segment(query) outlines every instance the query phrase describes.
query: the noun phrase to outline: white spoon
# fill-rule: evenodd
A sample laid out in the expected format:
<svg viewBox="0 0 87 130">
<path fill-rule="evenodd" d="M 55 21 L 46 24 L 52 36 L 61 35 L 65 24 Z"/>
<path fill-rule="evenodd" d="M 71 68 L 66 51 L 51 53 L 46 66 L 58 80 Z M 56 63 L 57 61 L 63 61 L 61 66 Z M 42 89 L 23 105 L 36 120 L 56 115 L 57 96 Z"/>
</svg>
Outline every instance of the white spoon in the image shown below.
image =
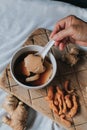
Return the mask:
<svg viewBox="0 0 87 130">
<path fill-rule="evenodd" d="M 55 41 L 54 40 L 50 40 L 45 46 L 42 50 L 43 51 L 40 51 L 34 55 L 39 55 L 44 59 L 51 47 L 54 45 Z"/>
</svg>

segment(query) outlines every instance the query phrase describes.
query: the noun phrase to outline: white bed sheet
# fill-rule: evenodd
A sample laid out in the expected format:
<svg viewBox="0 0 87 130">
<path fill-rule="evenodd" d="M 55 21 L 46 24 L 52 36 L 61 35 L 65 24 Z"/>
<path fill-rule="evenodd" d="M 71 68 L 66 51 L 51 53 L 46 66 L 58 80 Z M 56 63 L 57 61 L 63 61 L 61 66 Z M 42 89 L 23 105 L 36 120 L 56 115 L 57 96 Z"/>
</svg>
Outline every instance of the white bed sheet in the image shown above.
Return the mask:
<svg viewBox="0 0 87 130">
<path fill-rule="evenodd" d="M 60 19 L 68 15 L 72 14 L 77 16 L 81 18 L 82 19 L 87 21 L 87 9 L 84 9 L 67 4 L 62 2 L 46 0 L 4 0 L 0 0 L 0 73 L 3 71 L 6 66 L 10 61 L 13 53 L 20 47 L 31 33 L 31 32 L 40 27 L 46 28 L 52 30 L 55 23 Z M 28 130 L 63 130 L 63 128 L 61 128 L 46 117 L 45 117 L 31 109 L 30 110 L 30 116 L 31 118 L 29 120 L 29 128 L 26 129 Z M 2 90 L 0 90 L 0 130 L 6 130 L 6 129 L 10 130 L 12 129 L 7 126 L 8 125 L 2 124 L 1 119 L 3 114 L 5 114 L 2 108 L 1 109 L 1 104 L 2 104 L 5 97 L 7 93 L 6 93 Z"/>
</svg>

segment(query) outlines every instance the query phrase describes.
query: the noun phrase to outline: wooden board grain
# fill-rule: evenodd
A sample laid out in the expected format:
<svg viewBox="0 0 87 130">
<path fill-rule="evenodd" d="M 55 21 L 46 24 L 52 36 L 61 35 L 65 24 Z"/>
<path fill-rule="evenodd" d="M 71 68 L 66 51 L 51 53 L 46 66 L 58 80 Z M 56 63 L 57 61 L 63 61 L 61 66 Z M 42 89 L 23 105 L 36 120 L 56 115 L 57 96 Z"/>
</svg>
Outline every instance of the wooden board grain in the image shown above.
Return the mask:
<svg viewBox="0 0 87 130">
<path fill-rule="evenodd" d="M 36 90 L 34 90 L 28 89 L 18 85 L 13 79 L 11 75 L 9 65 L 7 67 L 4 71 L 0 78 L 0 88 L 14 95 L 25 103 L 32 108 L 50 118 L 57 123 L 64 126 L 66 128 L 70 130 L 82 130 L 83 127 L 84 129 L 85 130 L 86 130 L 87 126 L 87 88 L 87 59 L 86 55 L 81 58 L 83 59 L 80 59 L 84 62 L 79 62 L 76 66 L 72 67 L 62 62 L 59 58 L 58 49 L 57 49 L 54 47 L 52 47 L 51 51 L 54 55 L 57 61 L 57 65 L 58 67 L 56 75 L 54 79 L 51 83 L 51 84 L 55 85 L 60 84 L 62 85 L 66 79 L 70 80 L 71 82 L 71 87 L 76 89 L 76 92 L 78 95 L 80 103 L 80 110 L 77 115 L 73 118 L 71 119 L 73 122 L 73 126 L 72 124 L 71 128 L 67 128 L 60 120 L 58 116 L 53 114 L 53 113 L 50 109 L 47 102 L 46 103 L 45 98 L 47 95 L 47 89 L 49 86 L 46 87 L 42 89 Z M 39 45 L 44 46 L 49 40 L 50 31 L 45 29 L 39 29 L 37 30 L 31 34 L 31 35 L 24 44 L 23 46 L 26 46 L 31 44 L 35 44 Z M 70 48 L 70 44 L 69 46 L 61 53 L 68 52 L 66 51 Z"/>
</svg>

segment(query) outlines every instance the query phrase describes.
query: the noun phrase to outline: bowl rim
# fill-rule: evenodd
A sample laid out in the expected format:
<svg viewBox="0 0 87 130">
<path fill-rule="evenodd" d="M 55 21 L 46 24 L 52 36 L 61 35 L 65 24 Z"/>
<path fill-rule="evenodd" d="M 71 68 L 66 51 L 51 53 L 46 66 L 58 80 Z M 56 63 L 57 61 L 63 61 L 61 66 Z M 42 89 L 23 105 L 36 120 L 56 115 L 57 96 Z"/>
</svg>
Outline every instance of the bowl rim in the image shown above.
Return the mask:
<svg viewBox="0 0 87 130">
<path fill-rule="evenodd" d="M 13 78 L 16 82 L 17 83 L 19 83 L 17 84 L 28 89 L 40 89 L 45 87 L 52 81 L 56 74 L 57 68 L 57 64 L 56 60 L 54 56 L 50 51 L 48 54 L 49 59 L 50 57 L 51 63 L 56 63 L 54 65 L 55 66 L 53 70 L 53 74 L 49 80 L 44 84 L 36 86 L 32 86 L 26 85 L 17 80 L 17 79 L 13 73 L 12 64 L 12 63 L 14 59 L 14 58 L 17 54 L 18 53 L 24 49 L 34 47 L 41 49 L 39 48 L 43 49 L 43 47 L 39 45 L 28 45 L 24 47 L 22 47 L 15 52 L 12 57 L 10 63 L 10 71 Z M 17 59 L 21 54 L 16 58 Z M 53 62 L 51 61 L 53 60 Z M 31 50 L 32 52 L 32 49 Z M 51 59 L 52 57 L 52 60 Z M 52 64 L 52 65 L 53 65 L 53 64 Z"/>
</svg>

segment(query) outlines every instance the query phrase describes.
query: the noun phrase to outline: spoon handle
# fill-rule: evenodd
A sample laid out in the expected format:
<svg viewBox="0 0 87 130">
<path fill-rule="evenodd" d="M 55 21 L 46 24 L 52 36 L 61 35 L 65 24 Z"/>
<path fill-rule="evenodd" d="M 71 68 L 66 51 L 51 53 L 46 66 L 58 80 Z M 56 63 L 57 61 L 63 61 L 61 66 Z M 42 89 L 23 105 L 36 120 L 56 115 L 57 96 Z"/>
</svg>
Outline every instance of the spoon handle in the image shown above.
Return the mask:
<svg viewBox="0 0 87 130">
<path fill-rule="evenodd" d="M 43 59 L 44 59 L 51 47 L 54 45 L 55 41 L 54 40 L 50 40 L 45 46 L 41 52 L 41 55 Z"/>
</svg>

